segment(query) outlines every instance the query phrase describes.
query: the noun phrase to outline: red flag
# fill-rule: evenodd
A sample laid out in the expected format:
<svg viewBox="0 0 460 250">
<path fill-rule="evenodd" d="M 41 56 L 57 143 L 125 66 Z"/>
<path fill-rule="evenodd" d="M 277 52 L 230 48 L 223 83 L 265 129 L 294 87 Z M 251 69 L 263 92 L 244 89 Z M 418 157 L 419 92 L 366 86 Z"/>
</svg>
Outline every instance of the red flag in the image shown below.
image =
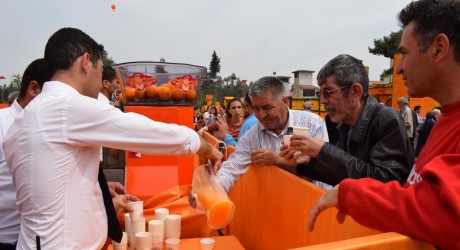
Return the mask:
<svg viewBox="0 0 460 250">
<path fill-rule="evenodd" d="M 247 80 L 242 80 L 242 83 L 245 84 L 246 84 Z"/>
</svg>

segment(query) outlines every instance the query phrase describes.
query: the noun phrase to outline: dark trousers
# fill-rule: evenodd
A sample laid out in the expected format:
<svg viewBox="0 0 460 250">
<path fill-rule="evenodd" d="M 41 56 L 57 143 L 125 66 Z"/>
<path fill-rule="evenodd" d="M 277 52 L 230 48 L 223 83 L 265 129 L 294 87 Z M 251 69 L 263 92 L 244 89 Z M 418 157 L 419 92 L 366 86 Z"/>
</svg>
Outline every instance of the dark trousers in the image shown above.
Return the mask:
<svg viewBox="0 0 460 250">
<path fill-rule="evenodd" d="M 15 250 L 16 248 L 16 243 L 12 244 L 2 243 L 0 243 L 0 249 L 3 250 Z"/>
</svg>

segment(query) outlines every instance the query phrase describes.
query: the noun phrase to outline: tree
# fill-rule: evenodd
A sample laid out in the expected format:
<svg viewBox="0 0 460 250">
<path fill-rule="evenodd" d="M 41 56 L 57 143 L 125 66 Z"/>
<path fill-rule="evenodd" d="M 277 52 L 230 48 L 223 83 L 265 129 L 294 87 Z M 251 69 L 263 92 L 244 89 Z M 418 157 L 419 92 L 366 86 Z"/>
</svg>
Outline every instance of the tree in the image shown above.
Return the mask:
<svg viewBox="0 0 460 250">
<path fill-rule="evenodd" d="M 400 30 L 396 32 L 391 32 L 391 34 L 380 39 L 374 39 L 374 48 L 368 47 L 369 52 L 375 55 L 381 55 L 385 57 L 390 58 L 391 63 L 389 65 L 393 65 L 394 54 L 395 55 L 399 48 L 399 44 L 401 40 L 402 32 L 402 30 Z M 393 73 L 393 68 L 392 66 L 388 69 L 386 69 L 382 72 L 381 77 L 382 80 L 385 76 L 391 76 Z"/>
<path fill-rule="evenodd" d="M 20 74 L 16 74 L 12 76 L 13 78 L 10 82 L 8 86 L 9 92 L 18 91 L 19 91 L 21 87 L 22 77 Z"/>
<path fill-rule="evenodd" d="M 215 50 L 212 55 L 212 58 L 210 63 L 209 72 L 209 76 L 212 78 L 216 78 L 217 74 L 220 73 L 221 66 L 220 65 L 220 59 L 217 55 Z"/>
<path fill-rule="evenodd" d="M 105 67 L 109 67 L 113 66 L 114 62 L 114 61 L 110 56 L 109 58 L 108 53 L 104 48 L 103 54 L 102 52 L 102 56 L 103 66 Z"/>
</svg>

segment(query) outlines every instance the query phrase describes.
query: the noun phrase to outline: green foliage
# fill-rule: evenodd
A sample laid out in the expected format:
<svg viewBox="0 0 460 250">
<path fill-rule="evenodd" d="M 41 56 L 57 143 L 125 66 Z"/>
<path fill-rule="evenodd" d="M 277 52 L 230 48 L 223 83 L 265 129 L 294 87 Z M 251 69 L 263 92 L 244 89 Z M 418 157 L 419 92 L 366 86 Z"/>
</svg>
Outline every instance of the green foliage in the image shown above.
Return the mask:
<svg viewBox="0 0 460 250">
<path fill-rule="evenodd" d="M 220 63 L 220 59 L 217 55 L 215 50 L 212 55 L 212 58 L 210 64 L 209 70 L 209 74 L 210 78 L 216 78 L 217 74 L 220 73 L 221 68 Z"/>
<path fill-rule="evenodd" d="M 369 52 L 372 54 L 377 55 L 381 55 L 392 60 L 394 59 L 394 55 L 398 52 L 402 34 L 402 30 L 400 30 L 396 32 L 391 32 L 389 35 L 379 39 L 374 39 L 374 48 L 368 47 Z M 391 66 L 389 69 L 385 69 L 380 76 L 381 81 L 382 80 L 387 76 L 391 76 L 393 73 L 393 69 Z"/>
<path fill-rule="evenodd" d="M 21 84 L 22 78 L 21 74 L 16 74 L 12 76 L 12 79 L 9 84 L 1 88 L 0 95 L 0 103 L 7 103 L 8 101 L 8 97 L 9 93 L 11 93 L 15 91 L 20 91 Z"/>
<path fill-rule="evenodd" d="M 109 67 L 113 65 L 114 64 L 115 64 L 113 59 L 112 58 L 108 56 L 108 52 L 104 49 L 102 56 L 102 59 L 104 67 Z"/>
<path fill-rule="evenodd" d="M 400 30 L 396 32 L 391 32 L 391 34 L 380 39 L 374 39 L 374 48 L 368 47 L 369 52 L 375 55 L 381 55 L 388 58 L 393 59 L 399 48 L 399 44 L 401 39 L 402 34 L 402 30 Z"/>
</svg>

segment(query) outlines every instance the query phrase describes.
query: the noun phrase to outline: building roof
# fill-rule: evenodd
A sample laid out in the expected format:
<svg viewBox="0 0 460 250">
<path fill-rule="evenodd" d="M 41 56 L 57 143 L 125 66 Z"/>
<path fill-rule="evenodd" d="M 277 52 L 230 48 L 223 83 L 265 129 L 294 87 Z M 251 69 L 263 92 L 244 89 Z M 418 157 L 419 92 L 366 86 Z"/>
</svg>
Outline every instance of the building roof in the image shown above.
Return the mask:
<svg viewBox="0 0 460 250">
<path fill-rule="evenodd" d="M 370 80 L 370 85 L 372 85 L 385 84 L 380 81 Z"/>
<path fill-rule="evenodd" d="M 316 71 L 308 70 L 298 70 L 291 72 L 293 73 L 304 72 L 309 73 L 313 73 Z"/>
</svg>

